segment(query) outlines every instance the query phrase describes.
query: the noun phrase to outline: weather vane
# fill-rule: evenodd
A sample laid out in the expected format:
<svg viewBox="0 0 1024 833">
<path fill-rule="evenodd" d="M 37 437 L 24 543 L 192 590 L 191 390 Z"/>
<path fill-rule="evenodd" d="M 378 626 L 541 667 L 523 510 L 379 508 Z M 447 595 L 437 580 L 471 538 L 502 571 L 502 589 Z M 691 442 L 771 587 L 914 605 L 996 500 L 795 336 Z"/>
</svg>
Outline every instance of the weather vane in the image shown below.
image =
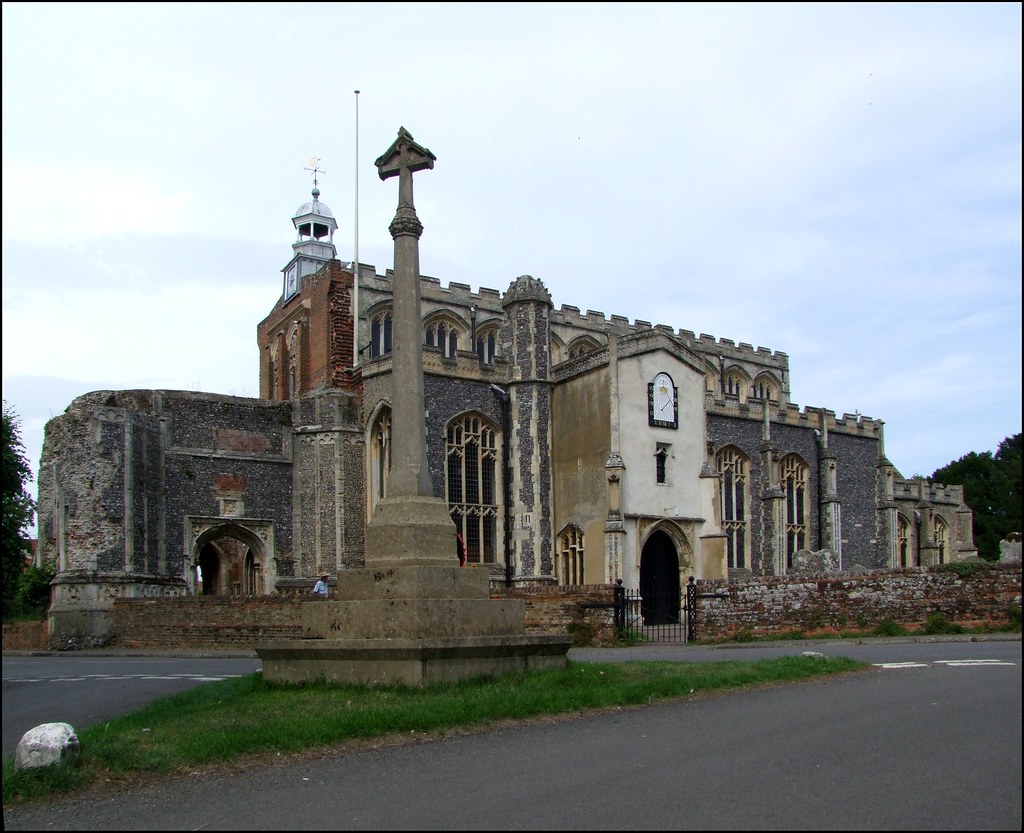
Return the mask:
<svg viewBox="0 0 1024 833">
<path fill-rule="evenodd" d="M 314 189 L 318 189 L 318 182 L 317 175 L 320 173 L 327 173 L 319 168 L 320 158 L 314 156 L 309 158 L 307 165 L 304 169 L 313 173 L 313 179 Z"/>
</svg>

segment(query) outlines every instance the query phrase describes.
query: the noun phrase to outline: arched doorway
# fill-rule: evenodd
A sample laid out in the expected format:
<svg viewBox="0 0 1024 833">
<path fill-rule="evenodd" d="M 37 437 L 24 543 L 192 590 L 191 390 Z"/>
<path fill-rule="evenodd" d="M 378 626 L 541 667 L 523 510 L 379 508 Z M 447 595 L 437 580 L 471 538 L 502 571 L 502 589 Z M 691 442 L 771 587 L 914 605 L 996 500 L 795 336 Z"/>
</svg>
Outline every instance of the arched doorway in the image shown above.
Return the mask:
<svg viewBox="0 0 1024 833">
<path fill-rule="evenodd" d="M 659 530 L 651 534 L 645 543 L 641 555 L 640 576 L 641 614 L 645 625 L 673 624 L 679 622 L 680 600 L 679 560 L 675 545 L 671 537 L 663 531 Z"/>
<path fill-rule="evenodd" d="M 220 554 L 216 547 L 211 544 L 207 544 L 202 547 L 198 560 L 202 590 L 202 595 L 218 595 L 221 578 L 221 559 Z"/>
<path fill-rule="evenodd" d="M 196 590 L 203 595 L 238 596 L 243 595 L 261 595 L 273 592 L 276 576 L 272 557 L 273 547 L 273 530 L 270 524 L 236 523 L 204 518 L 191 520 L 190 533 L 193 539 L 193 564 L 198 568 L 201 587 Z"/>
</svg>

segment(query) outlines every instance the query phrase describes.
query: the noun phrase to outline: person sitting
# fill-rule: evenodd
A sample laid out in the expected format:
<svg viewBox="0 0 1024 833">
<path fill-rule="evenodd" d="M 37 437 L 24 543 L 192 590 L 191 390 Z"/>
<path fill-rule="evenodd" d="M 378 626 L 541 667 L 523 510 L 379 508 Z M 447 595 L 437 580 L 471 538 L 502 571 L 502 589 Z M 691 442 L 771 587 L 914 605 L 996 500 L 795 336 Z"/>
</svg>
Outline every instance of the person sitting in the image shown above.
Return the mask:
<svg viewBox="0 0 1024 833">
<path fill-rule="evenodd" d="M 328 575 L 324 573 L 315 584 L 312 593 L 325 596 L 329 593 L 328 580 Z"/>
</svg>

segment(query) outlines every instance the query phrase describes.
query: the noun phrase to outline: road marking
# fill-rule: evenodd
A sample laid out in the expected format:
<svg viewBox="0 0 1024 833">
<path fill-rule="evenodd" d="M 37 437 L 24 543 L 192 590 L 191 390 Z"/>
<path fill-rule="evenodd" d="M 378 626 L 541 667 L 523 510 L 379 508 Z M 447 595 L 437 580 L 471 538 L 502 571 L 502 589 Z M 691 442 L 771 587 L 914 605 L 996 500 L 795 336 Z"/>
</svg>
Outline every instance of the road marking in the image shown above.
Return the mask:
<svg viewBox="0 0 1024 833">
<path fill-rule="evenodd" d="M 972 667 L 1003 666 L 1016 667 L 1017 663 L 993 659 L 986 659 L 968 660 L 937 660 L 932 664 L 948 667 Z M 890 669 L 915 668 L 928 667 L 930 663 L 907 661 L 905 662 L 873 663 L 875 667 Z"/>
<path fill-rule="evenodd" d="M 123 675 L 96 675 L 66 676 L 50 678 L 5 678 L 4 683 L 71 682 L 116 681 L 151 680 L 187 680 L 200 682 L 217 681 L 245 676 L 241 674 L 227 674 L 212 676 L 194 673 L 179 673 L 168 675 L 127 674 Z"/>
</svg>

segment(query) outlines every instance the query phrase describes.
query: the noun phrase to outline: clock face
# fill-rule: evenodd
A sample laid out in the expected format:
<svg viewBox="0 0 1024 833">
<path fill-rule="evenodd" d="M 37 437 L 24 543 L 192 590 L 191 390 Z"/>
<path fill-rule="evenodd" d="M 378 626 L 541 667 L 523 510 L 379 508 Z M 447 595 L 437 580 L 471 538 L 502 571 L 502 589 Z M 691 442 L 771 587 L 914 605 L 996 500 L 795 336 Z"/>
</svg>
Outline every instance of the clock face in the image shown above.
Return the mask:
<svg viewBox="0 0 1024 833">
<path fill-rule="evenodd" d="M 650 385 L 649 404 L 649 423 L 656 426 L 676 428 L 678 424 L 676 409 L 676 390 L 669 375 L 665 373 L 659 373 Z"/>
</svg>

